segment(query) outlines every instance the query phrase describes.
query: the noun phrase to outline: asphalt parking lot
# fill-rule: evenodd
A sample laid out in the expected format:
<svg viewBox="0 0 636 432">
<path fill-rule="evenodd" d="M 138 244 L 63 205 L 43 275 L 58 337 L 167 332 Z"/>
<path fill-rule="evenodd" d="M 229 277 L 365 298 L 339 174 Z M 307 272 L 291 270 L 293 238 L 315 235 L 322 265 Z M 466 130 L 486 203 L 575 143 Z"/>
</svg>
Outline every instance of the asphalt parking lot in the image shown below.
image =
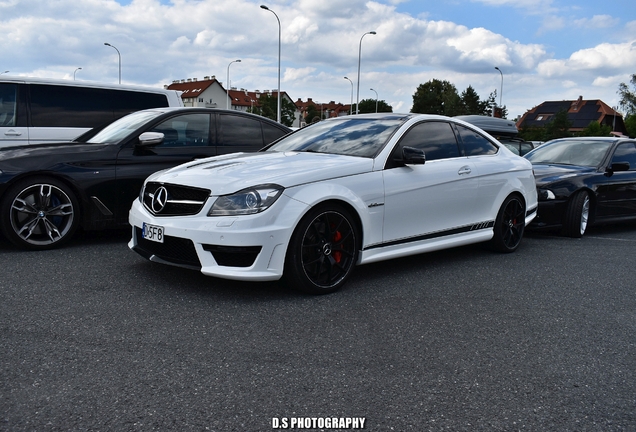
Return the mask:
<svg viewBox="0 0 636 432">
<path fill-rule="evenodd" d="M 111 232 L 81 235 L 66 248 L 44 252 L 20 252 L 0 238 L 0 322 L 1 326 L 0 431 L 98 430 L 103 431 L 268 431 L 277 420 L 297 418 L 365 418 L 365 431 L 498 430 L 613 431 L 636 430 L 636 274 L 635 268 L 636 223 L 593 229 L 582 239 L 563 238 L 549 233 L 527 235 L 520 249 L 512 255 L 499 255 L 476 245 L 360 267 L 342 291 L 318 298 L 290 291 L 277 283 L 246 283 L 208 278 L 196 272 L 148 262 L 127 249 L 128 232 Z"/>
</svg>

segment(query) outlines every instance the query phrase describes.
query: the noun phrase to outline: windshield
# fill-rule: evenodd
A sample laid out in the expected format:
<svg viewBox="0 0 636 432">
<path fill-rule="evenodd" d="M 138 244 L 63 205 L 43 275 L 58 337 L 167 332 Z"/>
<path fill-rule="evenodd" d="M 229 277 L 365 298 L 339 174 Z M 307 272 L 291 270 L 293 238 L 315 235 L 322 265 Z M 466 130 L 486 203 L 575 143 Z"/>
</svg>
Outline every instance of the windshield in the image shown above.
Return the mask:
<svg viewBox="0 0 636 432">
<path fill-rule="evenodd" d="M 104 144 L 109 143 L 117 143 L 134 131 L 145 124 L 150 120 L 164 113 L 163 112 L 151 110 L 152 111 L 141 111 L 130 114 L 114 122 L 107 126 L 95 135 L 87 140 L 88 143 Z"/>
<path fill-rule="evenodd" d="M 281 152 L 288 151 L 324 153 L 366 157 L 372 158 L 377 155 L 394 132 L 402 123 L 403 119 L 373 119 L 348 118 L 319 122 L 298 131 L 279 141 L 267 150 Z"/>
<path fill-rule="evenodd" d="M 598 167 L 602 162 L 606 154 L 612 143 L 603 141 L 587 140 L 558 140 L 551 143 L 546 143 L 524 156 L 533 163 L 543 163 L 573 165 L 579 166 Z"/>
</svg>

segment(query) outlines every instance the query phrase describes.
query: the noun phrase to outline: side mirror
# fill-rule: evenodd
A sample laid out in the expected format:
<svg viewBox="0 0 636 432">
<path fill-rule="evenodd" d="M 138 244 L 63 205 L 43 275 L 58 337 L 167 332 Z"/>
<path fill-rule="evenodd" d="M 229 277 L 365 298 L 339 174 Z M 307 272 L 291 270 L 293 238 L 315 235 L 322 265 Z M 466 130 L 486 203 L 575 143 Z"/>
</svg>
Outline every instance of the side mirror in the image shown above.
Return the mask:
<svg viewBox="0 0 636 432">
<path fill-rule="evenodd" d="M 424 164 L 426 160 L 425 153 L 423 150 L 407 146 L 403 146 L 402 153 L 403 163 L 408 165 L 409 164 L 415 165 L 418 164 Z"/>
<path fill-rule="evenodd" d="M 611 176 L 615 173 L 613 172 L 629 171 L 631 165 L 627 162 L 615 162 L 610 165 L 606 170 L 605 175 L 607 176 Z"/>
<path fill-rule="evenodd" d="M 164 134 L 159 132 L 145 132 L 140 135 L 138 139 L 139 141 L 137 145 L 143 147 L 155 146 L 161 144 L 164 139 Z"/>
</svg>

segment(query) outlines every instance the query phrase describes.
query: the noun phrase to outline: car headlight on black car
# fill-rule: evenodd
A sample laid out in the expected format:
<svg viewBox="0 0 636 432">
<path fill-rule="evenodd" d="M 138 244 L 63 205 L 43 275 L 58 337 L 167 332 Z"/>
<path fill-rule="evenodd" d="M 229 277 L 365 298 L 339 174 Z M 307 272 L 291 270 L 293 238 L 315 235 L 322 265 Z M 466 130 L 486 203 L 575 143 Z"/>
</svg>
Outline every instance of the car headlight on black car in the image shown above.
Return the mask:
<svg viewBox="0 0 636 432">
<path fill-rule="evenodd" d="M 214 203 L 208 213 L 208 216 L 226 216 L 247 215 L 259 213 L 270 207 L 282 194 L 284 188 L 278 185 L 268 184 L 247 188 L 230 195 L 219 196 Z"/>
<path fill-rule="evenodd" d="M 547 189 L 538 189 L 538 199 L 543 201 L 548 200 L 552 200 L 557 199 L 555 195 L 551 190 Z"/>
</svg>

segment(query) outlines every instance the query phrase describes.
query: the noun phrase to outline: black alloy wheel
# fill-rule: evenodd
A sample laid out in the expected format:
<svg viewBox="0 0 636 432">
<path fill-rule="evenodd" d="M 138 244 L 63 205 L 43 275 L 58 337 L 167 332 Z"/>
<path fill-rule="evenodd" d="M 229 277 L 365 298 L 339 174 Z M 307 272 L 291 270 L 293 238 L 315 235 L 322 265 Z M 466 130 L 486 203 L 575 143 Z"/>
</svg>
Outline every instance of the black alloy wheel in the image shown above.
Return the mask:
<svg viewBox="0 0 636 432">
<path fill-rule="evenodd" d="M 76 229 L 79 223 L 79 213 L 78 202 L 74 194 L 68 186 L 58 180 L 51 178 L 40 177 L 22 180 L 8 189 L 0 204 L 0 221 L 4 234 L 13 244 L 24 249 L 35 250 L 41 250 L 54 248 L 68 241 Z"/>
<path fill-rule="evenodd" d="M 505 253 L 509 253 L 513 252 L 517 249 L 521 242 L 525 228 L 525 216 L 526 210 L 524 201 L 517 195 L 509 195 L 501 207 L 496 218 L 494 228 L 494 235 L 491 244 L 494 250 Z"/>
<path fill-rule="evenodd" d="M 292 287 L 311 294 L 324 294 L 334 292 L 344 284 L 350 275 L 357 261 L 358 249 L 358 229 L 349 212 L 337 205 L 330 205 L 313 209 L 301 221 L 294 232 L 288 250 L 285 267 L 285 278 Z"/>
</svg>

